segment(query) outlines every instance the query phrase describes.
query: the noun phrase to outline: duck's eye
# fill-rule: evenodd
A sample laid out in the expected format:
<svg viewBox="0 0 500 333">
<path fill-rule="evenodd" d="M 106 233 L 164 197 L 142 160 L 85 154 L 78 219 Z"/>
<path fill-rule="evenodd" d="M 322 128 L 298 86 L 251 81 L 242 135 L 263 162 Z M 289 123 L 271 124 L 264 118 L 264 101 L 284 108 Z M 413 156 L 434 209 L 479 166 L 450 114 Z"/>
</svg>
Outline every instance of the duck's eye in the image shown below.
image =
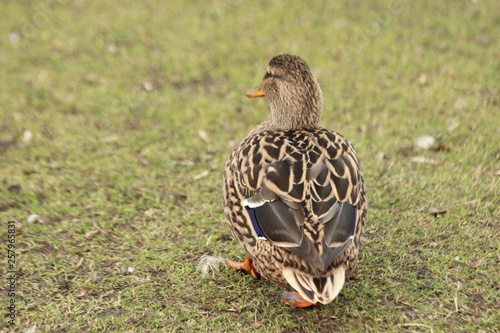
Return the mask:
<svg viewBox="0 0 500 333">
<path fill-rule="evenodd" d="M 274 71 L 270 70 L 269 69 L 266 73 L 264 78 L 275 77 L 277 76 L 275 74 Z"/>
</svg>

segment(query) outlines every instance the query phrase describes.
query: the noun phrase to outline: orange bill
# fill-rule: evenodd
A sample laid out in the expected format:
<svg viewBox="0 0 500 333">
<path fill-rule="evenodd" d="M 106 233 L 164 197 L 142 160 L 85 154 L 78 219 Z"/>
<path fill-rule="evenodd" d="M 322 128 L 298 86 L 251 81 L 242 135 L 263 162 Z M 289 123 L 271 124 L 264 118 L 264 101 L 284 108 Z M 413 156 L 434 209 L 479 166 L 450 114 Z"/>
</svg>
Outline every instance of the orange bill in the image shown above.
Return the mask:
<svg viewBox="0 0 500 333">
<path fill-rule="evenodd" d="M 265 95 L 264 90 L 263 92 L 262 86 L 258 86 L 258 87 L 251 89 L 248 91 L 247 91 L 245 95 L 248 97 L 252 98 L 259 97 L 264 97 Z"/>
</svg>

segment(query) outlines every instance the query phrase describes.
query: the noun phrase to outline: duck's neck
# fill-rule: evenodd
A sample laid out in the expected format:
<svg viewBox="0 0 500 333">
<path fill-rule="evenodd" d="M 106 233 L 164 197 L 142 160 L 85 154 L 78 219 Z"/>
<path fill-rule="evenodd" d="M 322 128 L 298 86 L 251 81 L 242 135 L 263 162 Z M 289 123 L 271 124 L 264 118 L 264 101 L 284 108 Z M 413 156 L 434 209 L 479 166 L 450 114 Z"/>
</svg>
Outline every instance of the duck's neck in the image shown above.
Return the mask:
<svg viewBox="0 0 500 333">
<path fill-rule="evenodd" d="M 271 115 L 272 113 L 271 119 L 273 126 L 277 129 L 287 131 L 292 130 L 313 129 L 318 128 L 323 106 L 322 96 L 320 95 L 316 98 L 305 98 L 301 101 L 295 101 L 299 103 L 287 104 L 280 100 L 280 103 L 270 103 Z"/>
<path fill-rule="evenodd" d="M 320 116 L 321 111 L 314 113 L 310 111 L 304 112 L 291 112 L 275 111 L 271 110 L 272 114 L 271 120 L 274 127 L 277 129 L 285 131 L 296 130 L 309 129 L 313 129 L 317 128 L 319 124 Z"/>
</svg>

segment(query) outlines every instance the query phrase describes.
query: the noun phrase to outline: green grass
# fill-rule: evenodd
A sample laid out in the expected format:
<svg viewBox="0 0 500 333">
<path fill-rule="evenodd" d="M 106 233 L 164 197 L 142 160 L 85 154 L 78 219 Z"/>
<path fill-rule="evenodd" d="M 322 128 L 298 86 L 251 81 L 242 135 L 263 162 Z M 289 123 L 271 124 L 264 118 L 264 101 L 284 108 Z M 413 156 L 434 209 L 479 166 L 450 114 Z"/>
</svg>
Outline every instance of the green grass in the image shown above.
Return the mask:
<svg viewBox="0 0 500 333">
<path fill-rule="evenodd" d="M 0 219 L 2 226 L 1 276 L 6 276 L 6 220 L 17 220 L 18 291 L 15 333 L 36 325 L 38 332 L 244 331 L 277 332 L 497 332 L 500 328 L 500 268 L 499 262 L 500 170 L 500 3 L 493 1 L 388 2 L 381 0 L 291 4 L 275 1 L 168 1 L 124 1 L 37 0 L 31 1 L 3 1 L 0 13 Z M 240 259 L 245 255 L 230 235 L 223 213 L 221 194 L 222 167 L 231 150 L 268 112 L 265 100 L 246 100 L 243 92 L 261 82 L 268 60 L 280 53 L 295 53 L 306 59 L 317 76 L 325 95 L 323 126 L 340 132 L 355 144 L 366 177 L 370 208 L 359 266 L 337 300 L 321 309 L 301 310 L 287 307 L 280 302 L 281 288 L 228 269 L 202 280 L 196 262 L 202 254 Z M 444 149 L 419 151 L 412 146 L 420 135 L 433 135 Z M 437 165 L 412 162 L 415 155 L 438 161 Z M 427 211 L 430 205 L 447 211 L 435 217 Z M 26 223 L 30 214 L 40 215 L 39 222 Z M 10 330 L 2 315 L 0 330 Z"/>
</svg>

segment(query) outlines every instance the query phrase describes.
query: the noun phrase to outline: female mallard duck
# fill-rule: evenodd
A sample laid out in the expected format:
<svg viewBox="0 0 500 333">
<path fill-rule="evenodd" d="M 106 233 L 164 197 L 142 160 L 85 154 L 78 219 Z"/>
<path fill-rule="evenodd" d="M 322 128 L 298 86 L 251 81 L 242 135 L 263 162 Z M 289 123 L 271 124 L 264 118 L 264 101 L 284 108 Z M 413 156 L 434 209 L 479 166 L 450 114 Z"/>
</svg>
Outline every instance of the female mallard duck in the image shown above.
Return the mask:
<svg viewBox="0 0 500 333">
<path fill-rule="evenodd" d="M 246 259 L 242 264 L 226 260 L 230 267 L 247 270 L 254 276 L 260 274 L 275 283 L 294 288 L 294 300 L 285 300 L 286 304 L 302 307 L 329 303 L 338 295 L 344 284 L 346 274 L 351 273 L 356 261 L 367 208 L 363 178 L 356 153 L 349 141 L 339 134 L 322 128 L 318 126 L 323 106 L 322 91 L 305 61 L 298 56 L 288 55 L 278 55 L 271 60 L 261 85 L 247 93 L 247 97 L 265 97 L 270 105 L 271 118 L 258 125 L 232 152 L 225 166 L 224 179 L 224 195 L 225 211 L 232 233 L 246 252 Z"/>
</svg>

